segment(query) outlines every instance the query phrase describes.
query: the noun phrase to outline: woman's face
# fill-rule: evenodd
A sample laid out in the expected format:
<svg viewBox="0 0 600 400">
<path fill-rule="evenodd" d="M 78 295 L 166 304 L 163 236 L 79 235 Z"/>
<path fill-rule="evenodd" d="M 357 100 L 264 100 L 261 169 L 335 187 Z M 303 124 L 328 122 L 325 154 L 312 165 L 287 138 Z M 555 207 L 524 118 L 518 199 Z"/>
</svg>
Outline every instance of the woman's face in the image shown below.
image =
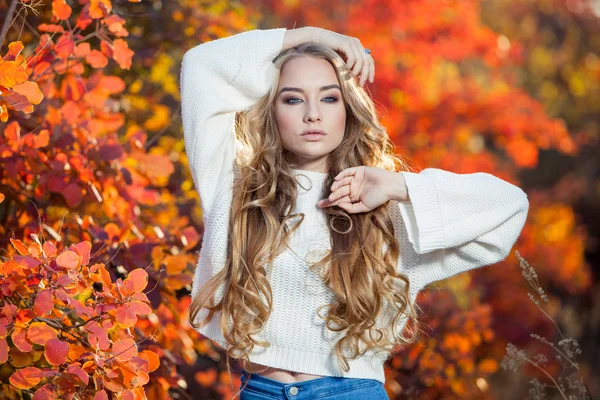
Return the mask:
<svg viewBox="0 0 600 400">
<path fill-rule="evenodd" d="M 327 60 L 309 56 L 304 56 L 292 59 L 283 65 L 279 80 L 275 105 L 275 116 L 278 129 L 284 148 L 294 154 L 292 162 L 294 168 L 319 172 L 327 172 L 327 156 L 339 146 L 343 139 L 345 130 L 346 110 L 338 80 L 333 67 Z M 325 133 L 315 139 L 304 135 L 305 131 L 319 130 Z"/>
</svg>

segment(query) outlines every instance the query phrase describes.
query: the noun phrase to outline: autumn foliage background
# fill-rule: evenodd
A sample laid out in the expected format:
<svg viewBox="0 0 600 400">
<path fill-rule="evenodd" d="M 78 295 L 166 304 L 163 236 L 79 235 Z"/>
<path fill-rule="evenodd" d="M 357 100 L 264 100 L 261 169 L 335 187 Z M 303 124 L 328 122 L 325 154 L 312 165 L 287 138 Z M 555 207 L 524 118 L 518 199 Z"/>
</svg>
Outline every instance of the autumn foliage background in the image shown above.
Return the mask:
<svg viewBox="0 0 600 400">
<path fill-rule="evenodd" d="M 433 0 L 316 2 L 289 0 L 241 1 L 9 0 L 0 4 L 0 237 L 0 398 L 187 399 L 231 399 L 239 386 L 239 374 L 228 375 L 222 352 L 186 324 L 190 287 L 203 232 L 202 216 L 183 146 L 178 80 L 183 53 L 202 42 L 254 28 L 319 26 L 357 37 L 372 50 L 376 63 L 376 81 L 369 88 L 398 151 L 420 168 L 435 167 L 459 173 L 490 172 L 525 189 L 531 204 L 527 223 L 514 248 L 534 266 L 549 297 L 548 311 L 564 334 L 577 339 L 582 348 L 580 371 L 593 395 L 598 396 L 600 307 L 598 277 L 600 270 L 600 182 L 599 177 L 600 37 L 598 4 L 590 0 Z M 553 338 L 557 329 L 529 300 L 515 253 L 499 264 L 441 282 L 418 296 L 427 333 L 418 344 L 397 353 L 386 366 L 386 387 L 391 399 L 414 398 L 524 398 L 530 378 L 546 379 L 530 367 L 517 374 L 498 369 L 509 341 L 534 353 L 548 351 L 531 333 Z M 546 370 L 558 375 L 561 365 L 551 358 Z"/>
</svg>

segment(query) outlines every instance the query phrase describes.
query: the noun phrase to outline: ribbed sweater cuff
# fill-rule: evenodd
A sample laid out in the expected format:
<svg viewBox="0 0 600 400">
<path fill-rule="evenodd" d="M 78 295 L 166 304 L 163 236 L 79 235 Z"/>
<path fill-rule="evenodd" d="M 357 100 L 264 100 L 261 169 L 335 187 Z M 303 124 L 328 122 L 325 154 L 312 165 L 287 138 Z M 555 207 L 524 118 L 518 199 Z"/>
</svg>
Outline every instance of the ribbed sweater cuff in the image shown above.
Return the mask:
<svg viewBox="0 0 600 400">
<path fill-rule="evenodd" d="M 401 214 L 406 225 L 409 240 L 418 254 L 422 254 L 446 247 L 446 243 L 441 206 L 434 183 L 431 179 L 423 175 L 417 173 L 407 172 L 400 172 L 404 175 L 410 201 L 398 203 L 400 208 Z"/>
</svg>

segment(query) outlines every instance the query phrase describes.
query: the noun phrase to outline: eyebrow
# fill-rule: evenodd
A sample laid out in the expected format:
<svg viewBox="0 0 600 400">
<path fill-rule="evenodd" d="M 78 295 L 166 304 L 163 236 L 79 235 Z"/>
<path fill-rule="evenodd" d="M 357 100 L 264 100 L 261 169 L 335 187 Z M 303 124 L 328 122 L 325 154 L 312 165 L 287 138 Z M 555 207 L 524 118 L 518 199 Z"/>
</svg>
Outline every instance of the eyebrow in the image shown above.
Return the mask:
<svg viewBox="0 0 600 400">
<path fill-rule="evenodd" d="M 286 91 L 299 92 L 304 93 L 304 90 L 300 88 L 289 87 L 285 87 L 280 90 L 278 95 Z M 330 85 L 324 86 L 320 88 L 320 91 L 324 91 L 330 89 L 336 88 L 341 91 L 341 90 L 340 86 L 336 84 L 334 84 Z"/>
</svg>

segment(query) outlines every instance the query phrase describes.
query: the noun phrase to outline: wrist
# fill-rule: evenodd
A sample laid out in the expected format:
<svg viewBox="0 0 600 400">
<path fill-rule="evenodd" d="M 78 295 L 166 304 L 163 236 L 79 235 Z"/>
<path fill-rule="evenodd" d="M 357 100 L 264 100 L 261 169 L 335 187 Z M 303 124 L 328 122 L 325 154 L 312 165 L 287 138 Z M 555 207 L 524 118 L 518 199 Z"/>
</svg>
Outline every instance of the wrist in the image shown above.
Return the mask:
<svg viewBox="0 0 600 400">
<path fill-rule="evenodd" d="M 306 42 L 315 42 L 316 38 L 317 28 L 311 27 L 302 27 L 289 30 L 286 30 L 284 37 L 283 50 L 294 47 L 301 43 Z"/>
<path fill-rule="evenodd" d="M 405 179 L 402 173 L 390 171 L 390 184 L 388 187 L 388 199 L 402 202 L 409 201 L 408 190 Z"/>
</svg>

